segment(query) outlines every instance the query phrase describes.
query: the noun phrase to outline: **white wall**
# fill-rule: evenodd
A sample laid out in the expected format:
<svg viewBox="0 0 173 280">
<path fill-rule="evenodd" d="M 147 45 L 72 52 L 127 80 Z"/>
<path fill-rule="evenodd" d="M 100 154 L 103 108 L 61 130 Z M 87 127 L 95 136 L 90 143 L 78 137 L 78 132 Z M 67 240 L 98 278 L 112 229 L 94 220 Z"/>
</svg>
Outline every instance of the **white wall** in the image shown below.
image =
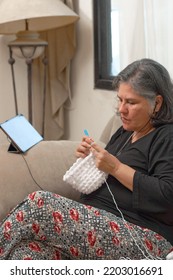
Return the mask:
<svg viewBox="0 0 173 280">
<path fill-rule="evenodd" d="M 66 137 L 71 140 L 80 140 L 83 135 L 83 130 L 88 129 L 89 133 L 94 139 L 98 139 L 104 127 L 113 114 L 114 112 L 115 95 L 113 91 L 109 91 L 94 89 L 94 66 L 93 33 L 93 21 L 92 0 L 79 0 L 77 9 L 80 19 L 77 25 L 77 49 L 75 57 L 73 60 L 72 65 L 71 87 L 72 91 L 72 104 L 69 109 L 66 109 L 66 118 L 67 122 L 66 131 Z"/>
</svg>

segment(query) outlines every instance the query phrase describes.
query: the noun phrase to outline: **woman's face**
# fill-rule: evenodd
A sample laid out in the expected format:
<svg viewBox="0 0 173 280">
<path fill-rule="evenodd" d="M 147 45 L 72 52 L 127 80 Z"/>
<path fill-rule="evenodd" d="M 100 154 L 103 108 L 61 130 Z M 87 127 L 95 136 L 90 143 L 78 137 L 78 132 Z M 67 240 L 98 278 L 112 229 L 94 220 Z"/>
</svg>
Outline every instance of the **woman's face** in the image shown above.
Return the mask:
<svg viewBox="0 0 173 280">
<path fill-rule="evenodd" d="M 143 129 L 143 127 L 147 128 L 148 127 L 152 127 L 150 120 L 151 115 L 154 109 L 151 105 L 148 100 L 141 96 L 127 83 L 122 83 L 119 88 L 118 93 L 117 95 L 119 104 L 118 103 L 118 108 L 122 122 L 123 128 L 128 131 L 138 131 L 142 129 Z"/>
</svg>

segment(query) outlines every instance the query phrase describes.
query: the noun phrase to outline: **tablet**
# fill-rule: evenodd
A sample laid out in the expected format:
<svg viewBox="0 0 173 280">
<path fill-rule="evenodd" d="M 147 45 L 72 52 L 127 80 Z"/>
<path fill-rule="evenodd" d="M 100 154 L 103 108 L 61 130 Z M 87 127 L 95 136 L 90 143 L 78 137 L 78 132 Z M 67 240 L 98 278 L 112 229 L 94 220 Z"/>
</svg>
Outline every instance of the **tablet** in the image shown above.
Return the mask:
<svg viewBox="0 0 173 280">
<path fill-rule="evenodd" d="M 32 147 L 38 143 L 43 140 L 43 138 L 30 123 L 22 114 L 20 114 L 0 124 L 0 128 L 2 129 L 9 139 L 11 143 L 8 150 L 10 152 L 17 152 L 24 153 Z"/>
</svg>

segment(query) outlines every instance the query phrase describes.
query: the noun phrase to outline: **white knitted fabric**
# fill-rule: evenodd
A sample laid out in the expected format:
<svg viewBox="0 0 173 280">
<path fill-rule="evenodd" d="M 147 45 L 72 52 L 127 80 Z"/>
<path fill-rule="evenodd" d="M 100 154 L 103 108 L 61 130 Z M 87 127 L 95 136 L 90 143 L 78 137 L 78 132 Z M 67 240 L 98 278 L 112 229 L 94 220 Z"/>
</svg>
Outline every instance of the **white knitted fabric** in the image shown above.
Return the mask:
<svg viewBox="0 0 173 280">
<path fill-rule="evenodd" d="M 72 185 L 72 187 L 81 192 L 81 193 L 88 194 L 94 191 L 100 187 L 106 179 L 108 175 L 105 173 L 101 171 L 96 167 L 94 158 L 92 153 L 90 153 L 87 157 L 83 158 L 78 158 L 76 161 L 65 174 L 63 177 L 63 180 L 68 183 Z"/>
</svg>

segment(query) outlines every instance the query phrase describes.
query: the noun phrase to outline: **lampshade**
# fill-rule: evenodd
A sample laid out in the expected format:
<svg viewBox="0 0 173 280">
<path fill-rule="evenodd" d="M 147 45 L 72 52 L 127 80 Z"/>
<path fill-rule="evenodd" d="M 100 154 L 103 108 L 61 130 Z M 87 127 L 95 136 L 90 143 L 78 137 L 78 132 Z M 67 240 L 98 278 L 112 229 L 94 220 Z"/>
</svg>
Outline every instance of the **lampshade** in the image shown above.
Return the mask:
<svg viewBox="0 0 173 280">
<path fill-rule="evenodd" d="M 68 25 L 78 20 L 79 16 L 68 7 L 64 3 L 59 0 L 0 0 L 0 34 L 16 34 L 17 32 L 26 30 L 26 29 L 34 31 L 43 31 Z M 26 19 L 27 21 L 27 29 L 26 26 Z"/>
</svg>

